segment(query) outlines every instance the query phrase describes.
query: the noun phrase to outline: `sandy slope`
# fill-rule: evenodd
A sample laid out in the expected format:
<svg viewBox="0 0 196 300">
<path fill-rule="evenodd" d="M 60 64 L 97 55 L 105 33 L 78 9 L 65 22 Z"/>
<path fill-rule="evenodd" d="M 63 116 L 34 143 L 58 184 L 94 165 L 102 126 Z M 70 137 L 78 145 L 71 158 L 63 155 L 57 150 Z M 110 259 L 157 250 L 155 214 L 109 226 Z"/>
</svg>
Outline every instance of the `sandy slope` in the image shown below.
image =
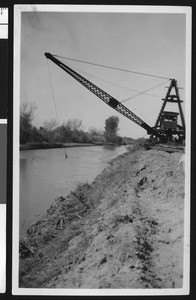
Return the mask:
<svg viewBox="0 0 196 300">
<path fill-rule="evenodd" d="M 183 237 L 184 215 L 184 174 L 182 168 L 178 168 L 178 163 L 182 153 L 174 153 L 170 154 L 162 151 L 152 150 L 141 150 L 136 152 L 127 154 L 117 158 L 101 173 L 91 185 L 86 184 L 78 187 L 75 193 L 85 203 L 83 204 L 71 193 L 66 199 L 62 198 L 57 199 L 40 221 L 33 225 L 29 230 L 29 239 L 26 244 L 31 246 L 32 255 L 20 260 L 20 287 L 70 288 L 177 288 L 182 287 L 183 277 Z"/>
</svg>

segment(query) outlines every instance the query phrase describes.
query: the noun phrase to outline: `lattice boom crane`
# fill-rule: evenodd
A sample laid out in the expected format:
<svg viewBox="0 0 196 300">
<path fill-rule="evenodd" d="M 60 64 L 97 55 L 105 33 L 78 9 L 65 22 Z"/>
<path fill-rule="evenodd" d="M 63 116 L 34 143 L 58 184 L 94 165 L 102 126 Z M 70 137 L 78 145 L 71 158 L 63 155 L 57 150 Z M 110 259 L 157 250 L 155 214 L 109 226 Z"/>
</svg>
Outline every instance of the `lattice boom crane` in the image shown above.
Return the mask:
<svg viewBox="0 0 196 300">
<path fill-rule="evenodd" d="M 151 136 L 155 136 L 160 140 L 162 139 L 163 133 L 161 129 L 157 130 L 157 128 L 154 128 L 150 126 L 145 122 L 126 107 L 116 99 L 106 92 L 99 87 L 94 84 L 72 69 L 60 61 L 50 53 L 46 52 L 44 55 L 58 66 L 66 72 L 81 84 L 98 97 L 104 102 L 117 111 L 147 131 L 147 134 L 150 134 Z"/>
</svg>

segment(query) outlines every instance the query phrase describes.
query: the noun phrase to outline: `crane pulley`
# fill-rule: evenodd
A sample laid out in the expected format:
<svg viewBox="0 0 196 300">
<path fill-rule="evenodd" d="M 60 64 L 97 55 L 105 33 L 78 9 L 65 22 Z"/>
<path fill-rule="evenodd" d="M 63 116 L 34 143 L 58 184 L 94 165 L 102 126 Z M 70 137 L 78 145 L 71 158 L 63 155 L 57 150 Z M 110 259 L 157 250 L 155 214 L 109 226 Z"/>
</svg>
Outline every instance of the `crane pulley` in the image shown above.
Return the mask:
<svg viewBox="0 0 196 300">
<path fill-rule="evenodd" d="M 157 137 L 160 141 L 168 138 L 171 134 L 171 128 L 164 128 L 164 126 L 158 124 L 162 116 L 164 108 L 162 110 L 159 115 L 159 117 L 154 127 L 150 126 L 130 110 L 120 102 L 112 96 L 90 81 L 63 63 L 55 57 L 50 53 L 46 52 L 45 55 L 47 59 L 49 59 L 81 84 L 98 97 L 104 102 L 111 107 L 141 127 L 147 131 L 147 134 L 149 134 L 153 137 Z M 177 87 L 175 79 L 171 80 L 171 84 L 166 99 L 164 103 L 164 107 L 165 107 L 167 101 L 169 101 L 169 97 L 171 90 L 173 86 Z M 178 127 L 175 131 L 175 135 L 179 133 L 184 136 L 185 128 Z M 176 96 L 177 100 L 180 108 L 181 108 L 180 104 L 179 95 Z M 178 92 L 177 88 L 176 89 L 177 93 Z"/>
</svg>

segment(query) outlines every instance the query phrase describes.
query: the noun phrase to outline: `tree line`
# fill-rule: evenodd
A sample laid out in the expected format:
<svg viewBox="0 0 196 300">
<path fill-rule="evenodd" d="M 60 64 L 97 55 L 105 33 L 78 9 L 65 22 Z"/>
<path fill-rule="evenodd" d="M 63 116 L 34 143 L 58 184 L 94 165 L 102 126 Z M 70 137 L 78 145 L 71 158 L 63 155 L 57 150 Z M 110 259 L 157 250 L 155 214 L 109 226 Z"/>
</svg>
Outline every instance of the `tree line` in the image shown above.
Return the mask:
<svg viewBox="0 0 196 300">
<path fill-rule="evenodd" d="M 43 125 L 38 128 L 32 124 L 35 114 L 36 106 L 33 104 L 29 104 L 25 103 L 20 105 L 20 143 L 21 145 L 34 142 L 39 143 L 45 142 L 50 143 L 106 143 L 104 142 L 119 144 L 125 143 L 124 142 L 123 138 L 118 135 L 119 127 L 119 118 L 116 116 L 112 116 L 105 120 L 105 125 L 104 130 L 100 130 L 92 127 L 87 131 L 82 130 L 82 120 L 76 119 L 70 119 L 60 125 L 58 123 L 55 119 L 46 120 Z"/>
</svg>

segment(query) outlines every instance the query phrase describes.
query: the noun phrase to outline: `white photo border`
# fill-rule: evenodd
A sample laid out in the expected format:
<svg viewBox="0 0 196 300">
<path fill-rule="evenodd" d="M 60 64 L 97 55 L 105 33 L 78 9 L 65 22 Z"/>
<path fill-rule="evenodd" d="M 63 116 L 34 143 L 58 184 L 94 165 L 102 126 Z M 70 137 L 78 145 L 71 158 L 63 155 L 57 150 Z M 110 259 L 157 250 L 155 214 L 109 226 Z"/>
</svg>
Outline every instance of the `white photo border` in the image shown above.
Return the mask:
<svg viewBox="0 0 196 300">
<path fill-rule="evenodd" d="M 129 295 L 133 296 L 146 295 L 188 295 L 190 290 L 190 229 L 190 190 L 191 136 L 191 42 L 192 20 L 192 12 L 191 7 L 175 6 L 132 6 L 92 5 L 14 5 L 14 83 L 13 116 L 13 192 L 13 243 L 12 256 L 13 260 L 12 275 L 12 291 L 14 295 L 90 295 Z M 186 105 L 185 109 L 186 129 L 186 146 L 185 192 L 184 233 L 184 266 L 183 287 L 174 289 L 87 289 L 59 289 L 33 288 L 18 288 L 19 278 L 19 204 L 19 117 L 20 95 L 20 50 L 21 28 L 21 13 L 35 11 L 42 12 L 48 11 L 75 12 L 82 12 L 133 13 L 143 13 L 182 14 L 186 14 L 186 64 L 185 91 Z"/>
</svg>

